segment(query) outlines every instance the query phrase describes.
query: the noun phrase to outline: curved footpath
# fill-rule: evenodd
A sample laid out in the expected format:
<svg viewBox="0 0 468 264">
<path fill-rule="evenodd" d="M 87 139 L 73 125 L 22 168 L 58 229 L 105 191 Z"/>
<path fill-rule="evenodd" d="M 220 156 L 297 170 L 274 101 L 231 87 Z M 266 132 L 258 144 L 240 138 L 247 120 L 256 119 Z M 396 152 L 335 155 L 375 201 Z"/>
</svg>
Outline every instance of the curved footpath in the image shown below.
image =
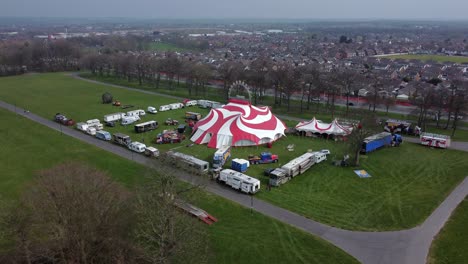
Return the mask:
<svg viewBox="0 0 468 264">
<path fill-rule="evenodd" d="M 177 176 L 182 180 L 194 184 L 203 184 L 206 190 L 244 206 L 303 230 L 328 241 L 346 252 L 365 264 L 421 264 L 426 263 L 426 259 L 432 240 L 438 233 L 458 205 L 468 194 L 468 177 L 464 179 L 427 219 L 422 225 L 407 230 L 384 232 L 366 232 L 350 231 L 336 228 L 319 223 L 287 210 L 247 195 L 242 194 L 217 183 L 186 173 L 182 173 Z M 78 139 L 125 158 L 147 166 L 152 166 L 151 160 L 145 156 L 134 153 L 125 148 L 102 141 L 76 130 L 66 127 L 10 104 L 0 101 L 0 107 L 16 113 L 64 134 Z M 146 93 L 154 93 L 131 88 L 119 87 Z"/>
</svg>

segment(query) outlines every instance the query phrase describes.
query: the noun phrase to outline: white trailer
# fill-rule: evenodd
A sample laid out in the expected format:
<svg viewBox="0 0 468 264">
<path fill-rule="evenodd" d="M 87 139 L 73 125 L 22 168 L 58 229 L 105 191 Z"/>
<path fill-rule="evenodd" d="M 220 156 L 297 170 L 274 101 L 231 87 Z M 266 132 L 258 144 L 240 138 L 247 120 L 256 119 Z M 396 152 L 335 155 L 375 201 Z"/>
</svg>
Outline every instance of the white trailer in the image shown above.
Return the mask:
<svg viewBox="0 0 468 264">
<path fill-rule="evenodd" d="M 131 142 L 128 146 L 129 149 L 138 153 L 142 153 L 145 152 L 146 148 L 146 145 L 142 143 L 135 141 L 136 142 Z"/>
<path fill-rule="evenodd" d="M 121 125 L 128 125 L 140 120 L 139 116 L 126 116 L 124 117 L 123 117 L 121 121 Z"/>
<path fill-rule="evenodd" d="M 254 194 L 260 190 L 260 181 L 257 179 L 248 176 L 239 172 L 229 169 L 225 169 L 220 172 L 218 179 L 219 181 L 224 183 L 232 188 L 248 194 Z"/>
<path fill-rule="evenodd" d="M 190 100 L 185 102 L 185 106 L 196 106 L 198 104 L 197 100 Z"/>
<path fill-rule="evenodd" d="M 86 129 L 86 133 L 90 135 L 95 136 L 96 134 L 96 128 L 94 127 L 89 127 Z"/>
<path fill-rule="evenodd" d="M 180 103 L 173 103 L 169 105 L 171 109 L 171 110 L 180 109 L 184 107 L 184 104 Z"/>
<path fill-rule="evenodd" d="M 325 160 L 327 160 L 327 154 L 323 152 L 312 152 L 314 153 L 315 163 L 319 163 Z"/>
<path fill-rule="evenodd" d="M 316 157 L 315 153 L 310 153 L 308 152 L 292 160 L 286 164 L 281 167 L 286 173 L 289 177 L 294 177 L 299 174 L 303 173 L 313 165 L 315 164 Z"/>
<path fill-rule="evenodd" d="M 203 108 L 207 108 L 211 107 L 212 103 L 211 105 L 211 101 L 207 100 L 198 100 L 197 103 L 199 107 Z"/>
<path fill-rule="evenodd" d="M 446 148 L 450 147 L 451 141 L 451 140 L 450 136 L 437 134 L 423 132 L 420 136 L 420 143 L 423 145 L 433 147 L 442 148 Z"/>
<path fill-rule="evenodd" d="M 89 126 L 88 124 L 83 122 L 80 122 L 76 124 L 76 128 L 81 131 L 86 132 L 86 130 L 87 130 Z"/>
<path fill-rule="evenodd" d="M 125 114 L 120 112 L 119 113 L 115 113 L 109 114 L 104 116 L 104 122 L 112 122 L 117 121 L 123 119 L 121 118 L 125 116 Z"/>
<path fill-rule="evenodd" d="M 159 110 L 160 112 L 165 111 L 171 110 L 171 109 L 170 105 L 161 105 L 159 108 Z"/>
<path fill-rule="evenodd" d="M 126 113 L 126 116 L 136 116 L 141 117 L 139 116 L 143 116 L 147 113 L 143 110 L 139 109 L 137 110 L 133 110 Z"/>
</svg>

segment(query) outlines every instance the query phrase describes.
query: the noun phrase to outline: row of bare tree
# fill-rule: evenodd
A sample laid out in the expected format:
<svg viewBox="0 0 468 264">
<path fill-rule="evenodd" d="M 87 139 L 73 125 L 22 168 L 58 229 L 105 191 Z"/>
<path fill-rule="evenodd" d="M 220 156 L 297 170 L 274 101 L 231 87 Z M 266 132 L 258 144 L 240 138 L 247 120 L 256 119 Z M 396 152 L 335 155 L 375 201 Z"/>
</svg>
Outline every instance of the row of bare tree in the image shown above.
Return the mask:
<svg viewBox="0 0 468 264">
<path fill-rule="evenodd" d="M 209 259 L 209 243 L 206 230 L 198 221 L 175 207 L 174 203 L 190 189 L 183 189 L 176 181 L 171 170 L 162 170 L 157 177 L 152 173 L 143 187 L 138 187 L 132 192 L 113 181 L 103 172 L 79 163 L 66 163 L 41 172 L 23 194 L 19 202 L 7 207 L 2 207 L 0 221 L 0 239 L 8 243 L 9 250 L 0 252 L 0 263 L 206 263 Z"/>
</svg>

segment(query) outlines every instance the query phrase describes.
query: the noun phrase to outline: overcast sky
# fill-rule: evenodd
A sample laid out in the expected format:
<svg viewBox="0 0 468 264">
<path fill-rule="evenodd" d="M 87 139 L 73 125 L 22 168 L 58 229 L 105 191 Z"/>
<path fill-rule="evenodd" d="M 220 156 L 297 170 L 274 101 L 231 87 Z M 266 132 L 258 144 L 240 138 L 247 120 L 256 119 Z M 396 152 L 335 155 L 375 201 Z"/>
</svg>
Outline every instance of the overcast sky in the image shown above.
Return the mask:
<svg viewBox="0 0 468 264">
<path fill-rule="evenodd" d="M 57 17 L 120 17 L 143 18 L 289 18 L 328 19 L 364 18 L 381 19 L 468 19 L 468 0 L 234 0 L 230 1 L 226 0 L 0 0 L 0 16 Z"/>
</svg>

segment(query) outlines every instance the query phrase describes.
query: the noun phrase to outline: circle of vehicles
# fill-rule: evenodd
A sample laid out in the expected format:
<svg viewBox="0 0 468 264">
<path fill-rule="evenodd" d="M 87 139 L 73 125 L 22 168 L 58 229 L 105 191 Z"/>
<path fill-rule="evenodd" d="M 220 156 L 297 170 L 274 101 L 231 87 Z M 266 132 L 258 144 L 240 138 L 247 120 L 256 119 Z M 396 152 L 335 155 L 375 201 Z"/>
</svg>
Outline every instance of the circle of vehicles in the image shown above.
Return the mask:
<svg viewBox="0 0 468 264">
<path fill-rule="evenodd" d="M 218 149 L 213 156 L 213 167 L 210 171 L 209 163 L 189 155 L 169 150 L 167 154 L 174 164 L 184 163 L 193 171 L 203 174 L 210 172 L 212 178 L 232 188 L 248 194 L 254 194 L 260 190 L 260 180 L 244 174 L 250 165 L 278 163 L 279 159 L 278 155 L 267 152 L 263 152 L 258 155 L 249 155 L 247 159 L 233 158 L 229 169 L 223 169 L 223 166 L 231 156 L 231 146 L 225 146 Z M 157 157 L 161 154 L 158 149 L 144 144 L 140 142 L 131 140 L 130 136 L 122 133 L 110 133 L 104 130 L 104 126 L 99 119 L 92 119 L 78 123 L 62 114 L 57 113 L 53 119 L 57 122 L 66 126 L 76 125 L 76 128 L 101 140 L 110 141 L 126 147 L 130 150 L 151 157 Z M 314 152 L 309 151 L 277 168 L 270 168 L 265 170 L 265 176 L 269 177 L 268 187 L 273 186 L 279 186 L 287 182 L 296 176 L 302 174 L 315 164 L 325 161 L 330 153 L 329 149 Z M 387 120 L 384 129 L 390 132 L 383 132 L 367 138 L 363 141 L 362 152 L 368 153 L 385 146 L 393 145 L 398 146 L 402 141 L 401 132 L 411 132 L 410 125 L 407 121 L 393 120 Z M 155 107 L 149 106 L 146 111 L 141 109 L 129 111 L 125 113 L 121 112 L 105 115 L 103 119 L 106 126 L 114 127 L 117 122 L 124 126 L 132 124 L 140 120 L 140 116 L 159 112 Z M 154 142 L 158 144 L 179 143 L 186 138 L 184 134 L 186 128 L 186 124 L 181 124 L 176 120 L 169 118 L 164 123 L 168 126 L 177 126 L 177 129 L 167 129 L 156 135 Z M 413 131 L 420 136 L 421 144 L 433 147 L 446 148 L 450 146 L 450 137 L 422 132 L 417 126 Z M 159 106 L 159 111 L 165 111 L 198 105 L 203 108 L 212 108 L 221 107 L 221 103 L 205 100 L 183 100 L 185 102 Z M 133 126 L 136 134 L 158 129 L 158 121 L 152 120 Z M 202 119 L 201 114 L 194 112 L 186 112 L 185 117 L 187 125 L 192 128 L 196 122 Z M 347 157 L 334 165 L 347 166 Z M 124 107 L 120 101 L 115 101 L 112 105 Z"/>
</svg>

